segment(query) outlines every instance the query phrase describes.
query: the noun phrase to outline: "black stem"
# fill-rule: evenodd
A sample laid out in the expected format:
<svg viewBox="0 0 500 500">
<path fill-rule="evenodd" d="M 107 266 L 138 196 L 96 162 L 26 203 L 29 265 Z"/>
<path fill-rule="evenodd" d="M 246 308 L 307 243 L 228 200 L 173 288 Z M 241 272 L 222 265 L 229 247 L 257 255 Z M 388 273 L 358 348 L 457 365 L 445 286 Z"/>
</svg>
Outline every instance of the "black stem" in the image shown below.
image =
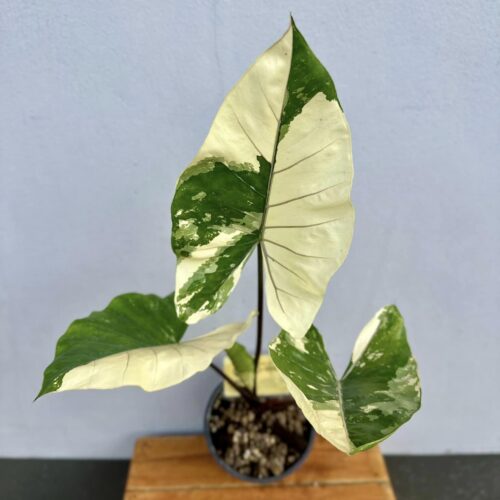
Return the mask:
<svg viewBox="0 0 500 500">
<path fill-rule="evenodd" d="M 262 250 L 259 243 L 257 251 L 258 255 L 258 276 L 257 305 L 258 309 L 257 326 L 257 335 L 254 359 L 254 376 L 253 395 L 257 396 L 257 380 L 258 366 L 262 349 L 263 327 L 263 263 Z"/>
<path fill-rule="evenodd" d="M 250 391 L 245 387 L 239 385 L 235 382 L 227 375 L 216 365 L 212 363 L 210 367 L 224 379 L 230 385 L 246 400 L 251 404 L 257 403 L 258 401 L 254 396 L 251 391 Z"/>
</svg>

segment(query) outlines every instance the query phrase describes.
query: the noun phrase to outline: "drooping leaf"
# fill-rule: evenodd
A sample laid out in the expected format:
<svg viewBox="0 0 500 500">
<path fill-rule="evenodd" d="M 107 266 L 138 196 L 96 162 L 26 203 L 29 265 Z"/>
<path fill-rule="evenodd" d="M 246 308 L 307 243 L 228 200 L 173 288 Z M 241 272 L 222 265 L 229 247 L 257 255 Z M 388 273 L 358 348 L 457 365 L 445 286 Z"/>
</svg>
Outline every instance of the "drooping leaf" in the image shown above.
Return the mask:
<svg viewBox="0 0 500 500">
<path fill-rule="evenodd" d="M 245 347 L 237 342 L 235 342 L 231 348 L 225 350 L 233 365 L 235 373 L 241 381 L 247 388 L 252 389 L 254 381 L 254 359 L 248 352 Z"/>
<path fill-rule="evenodd" d="M 172 247 L 177 256 L 176 305 L 179 317 L 191 324 L 218 310 L 222 306 L 237 283 L 243 267 L 256 245 L 260 243 L 265 266 L 267 304 L 272 316 L 282 328 L 298 338 L 306 334 L 321 304 L 328 282 L 346 257 L 352 236 L 354 218 L 350 195 L 353 174 L 350 131 L 330 76 L 311 50 L 293 22 L 286 34 L 258 59 L 226 97 L 215 118 L 207 138 L 192 163 L 180 177 L 172 205 Z"/>
<path fill-rule="evenodd" d="M 421 394 L 416 362 L 408 344 L 403 319 L 395 306 L 388 306 L 379 311 L 365 327 L 356 341 L 349 366 L 341 379 L 337 379 L 319 332 L 313 325 L 303 339 L 297 339 L 282 331 L 270 346 L 271 357 L 284 379 L 290 392 L 316 431 L 344 453 L 352 454 L 367 449 L 384 440 L 408 420 L 420 407 Z"/>
<path fill-rule="evenodd" d="M 164 298 L 153 295 L 130 293 L 115 297 L 104 310 L 92 313 L 86 318 L 74 321 L 57 343 L 55 358 L 45 371 L 42 387 L 37 397 L 52 392 L 79 389 L 108 389 L 132 385 L 141 387 L 147 391 L 159 390 L 176 384 L 207 368 L 215 356 L 232 345 L 236 339 L 250 324 L 254 313 L 250 315 L 246 322 L 226 325 L 207 334 L 184 342 L 180 342 L 188 326 L 177 318 L 172 294 Z"/>
</svg>

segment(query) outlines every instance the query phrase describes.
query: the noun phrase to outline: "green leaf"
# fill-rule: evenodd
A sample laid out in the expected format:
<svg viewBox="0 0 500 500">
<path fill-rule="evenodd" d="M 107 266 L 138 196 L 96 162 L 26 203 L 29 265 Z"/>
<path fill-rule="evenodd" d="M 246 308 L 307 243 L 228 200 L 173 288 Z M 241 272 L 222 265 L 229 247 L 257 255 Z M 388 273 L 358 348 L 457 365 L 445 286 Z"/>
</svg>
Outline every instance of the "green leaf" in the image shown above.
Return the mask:
<svg viewBox="0 0 500 500">
<path fill-rule="evenodd" d="M 254 381 L 254 359 L 248 352 L 244 346 L 236 342 L 232 347 L 226 350 L 226 352 L 234 367 L 236 374 L 241 381 L 247 388 L 252 389 Z"/>
<path fill-rule="evenodd" d="M 290 392 L 316 431 L 344 453 L 352 454 L 367 449 L 382 441 L 394 432 L 420 408 L 421 394 L 416 362 L 408 344 L 403 319 L 396 306 L 388 306 L 379 311 L 364 328 L 356 341 L 349 366 L 341 379 L 337 378 L 319 333 L 313 325 L 303 339 L 295 339 L 283 330 L 270 346 L 271 357 L 286 383 Z"/>
<path fill-rule="evenodd" d="M 237 283 L 243 267 L 256 245 L 260 244 L 266 272 L 266 299 L 271 315 L 284 330 L 299 338 L 305 335 L 321 305 L 328 282 L 346 257 L 352 237 L 354 218 L 350 195 L 353 174 L 350 131 L 330 76 L 311 50 L 293 22 L 286 34 L 258 59 L 226 97 L 215 118 L 207 138 L 192 163 L 180 177 L 172 205 L 172 247 L 177 256 L 176 305 L 179 317 L 191 324 L 219 310 Z"/>
<path fill-rule="evenodd" d="M 255 313 L 251 314 L 245 323 L 237 323 L 224 326 L 208 334 L 180 343 L 187 327 L 176 315 L 172 294 L 164 298 L 153 295 L 130 293 L 115 297 L 103 311 L 93 312 L 86 318 L 74 321 L 57 343 L 54 361 L 45 370 L 43 383 L 38 397 L 51 392 L 79 389 L 108 389 L 131 385 L 142 387 L 146 391 L 158 390 L 174 385 L 207 368 L 215 356 L 232 345 L 236 339 L 250 324 Z"/>
</svg>

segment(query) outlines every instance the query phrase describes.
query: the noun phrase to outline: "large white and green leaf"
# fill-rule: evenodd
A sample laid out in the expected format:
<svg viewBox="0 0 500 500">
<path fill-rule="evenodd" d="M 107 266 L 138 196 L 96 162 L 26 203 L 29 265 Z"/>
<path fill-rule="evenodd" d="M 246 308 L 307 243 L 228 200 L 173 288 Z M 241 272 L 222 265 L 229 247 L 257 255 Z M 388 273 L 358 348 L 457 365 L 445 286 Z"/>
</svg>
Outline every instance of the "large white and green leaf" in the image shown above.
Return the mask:
<svg viewBox="0 0 500 500">
<path fill-rule="evenodd" d="M 216 116 L 205 142 L 191 164 L 180 177 L 172 205 L 172 245 L 177 257 L 176 288 L 176 306 L 180 318 L 191 324 L 218 310 L 236 285 L 243 267 L 256 245 L 260 243 L 266 274 L 266 297 L 270 313 L 282 328 L 298 338 L 306 334 L 321 304 L 328 282 L 345 258 L 352 238 L 354 216 L 350 198 L 353 171 L 350 132 L 331 77 L 310 49 L 294 22 L 284 36 L 258 59 L 226 97 Z"/>
<path fill-rule="evenodd" d="M 153 295 L 130 293 L 115 297 L 104 310 L 92 313 L 86 318 L 74 321 L 57 343 L 55 358 L 45 371 L 42 387 L 37 397 L 52 392 L 79 389 L 108 389 L 126 386 L 138 386 L 147 391 L 160 390 L 176 384 L 207 368 L 215 356 L 232 346 L 239 335 L 248 328 L 255 313 L 251 314 L 245 322 L 226 325 L 206 334 L 187 341 L 180 342 L 188 326 L 178 318 L 175 310 L 173 294 L 163 298 Z"/>
<path fill-rule="evenodd" d="M 313 325 L 303 339 L 297 339 L 282 331 L 270 346 L 271 357 L 285 381 L 290 392 L 316 431 L 344 453 L 352 454 L 367 449 L 384 440 L 399 428 L 420 408 L 421 394 L 416 362 L 408 345 L 403 318 L 395 306 L 388 306 L 379 311 L 361 332 L 355 344 L 351 360 L 342 378 L 338 379 L 325 349 L 322 337 Z"/>
</svg>

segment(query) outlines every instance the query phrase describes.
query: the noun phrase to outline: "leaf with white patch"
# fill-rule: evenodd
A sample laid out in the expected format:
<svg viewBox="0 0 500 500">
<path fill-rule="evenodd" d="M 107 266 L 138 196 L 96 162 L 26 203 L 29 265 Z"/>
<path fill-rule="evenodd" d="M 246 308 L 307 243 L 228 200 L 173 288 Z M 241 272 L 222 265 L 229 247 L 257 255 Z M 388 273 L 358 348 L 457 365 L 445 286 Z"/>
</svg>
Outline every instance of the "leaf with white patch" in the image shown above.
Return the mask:
<svg viewBox="0 0 500 500">
<path fill-rule="evenodd" d="M 421 394 L 416 362 L 412 355 L 407 339 L 403 318 L 395 306 L 388 306 L 379 311 L 363 330 L 357 339 L 349 366 L 340 381 L 336 376 L 319 332 L 313 325 L 303 339 L 295 339 L 283 330 L 270 346 L 271 357 L 286 383 L 289 391 L 317 432 L 343 452 L 350 454 L 365 450 L 386 439 L 411 417 L 420 408 Z"/>
<path fill-rule="evenodd" d="M 160 390 L 176 384 L 207 368 L 217 354 L 231 347 L 239 335 L 248 328 L 255 313 L 251 313 L 246 322 L 226 325 L 206 334 L 184 342 L 180 342 L 188 326 L 177 318 L 172 294 L 164 298 L 153 295 L 130 293 L 116 297 L 104 310 L 92 313 L 86 318 L 74 321 L 57 343 L 55 358 L 45 371 L 42 387 L 37 397 L 48 393 L 77 389 L 108 389 L 126 386 L 138 386 L 147 391 Z"/>
<path fill-rule="evenodd" d="M 328 282 L 346 257 L 352 237 L 354 218 L 350 195 L 353 174 L 350 131 L 338 99 L 333 81 L 293 23 L 284 36 L 258 59 L 226 97 L 215 118 L 207 138 L 192 163 L 179 178 L 172 206 L 172 246 L 177 258 L 176 287 L 176 306 L 180 318 L 192 324 L 218 310 L 225 302 L 238 281 L 242 269 L 256 245 L 260 245 L 266 273 L 266 297 L 270 313 L 282 328 L 299 338 L 305 335 L 321 305 Z"/>
</svg>

